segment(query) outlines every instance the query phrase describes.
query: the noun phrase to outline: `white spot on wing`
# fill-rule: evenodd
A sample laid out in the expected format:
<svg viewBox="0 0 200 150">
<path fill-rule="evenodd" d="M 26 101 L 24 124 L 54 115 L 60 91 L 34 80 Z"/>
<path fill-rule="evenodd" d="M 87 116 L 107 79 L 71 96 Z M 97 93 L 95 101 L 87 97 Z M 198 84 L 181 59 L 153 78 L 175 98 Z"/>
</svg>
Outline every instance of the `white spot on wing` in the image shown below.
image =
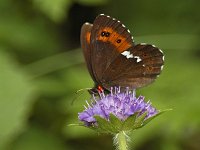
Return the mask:
<svg viewBox="0 0 200 150">
<path fill-rule="evenodd" d="M 100 14 L 100 16 L 103 16 L 105 14 Z"/>
<path fill-rule="evenodd" d="M 164 62 L 164 57 L 165 59 L 164 54 L 162 58 Z"/>
<path fill-rule="evenodd" d="M 135 61 L 139 62 L 143 60 L 138 56 L 134 56 L 134 58 L 138 59 Z"/>
<path fill-rule="evenodd" d="M 163 70 L 163 64 L 161 67 L 161 70 Z"/>
<path fill-rule="evenodd" d="M 120 54 L 124 55 L 126 58 L 130 59 L 128 58 L 133 58 L 133 54 L 130 54 L 130 51 L 125 51 Z"/>
<path fill-rule="evenodd" d="M 140 43 L 140 45 L 148 45 L 145 43 Z"/>
<path fill-rule="evenodd" d="M 144 64 L 141 66 L 145 67 L 147 65 Z"/>
<path fill-rule="evenodd" d="M 162 53 L 164 52 L 160 49 L 158 50 Z"/>
<path fill-rule="evenodd" d="M 123 27 L 125 28 L 125 25 L 123 23 L 122 26 Z"/>
</svg>

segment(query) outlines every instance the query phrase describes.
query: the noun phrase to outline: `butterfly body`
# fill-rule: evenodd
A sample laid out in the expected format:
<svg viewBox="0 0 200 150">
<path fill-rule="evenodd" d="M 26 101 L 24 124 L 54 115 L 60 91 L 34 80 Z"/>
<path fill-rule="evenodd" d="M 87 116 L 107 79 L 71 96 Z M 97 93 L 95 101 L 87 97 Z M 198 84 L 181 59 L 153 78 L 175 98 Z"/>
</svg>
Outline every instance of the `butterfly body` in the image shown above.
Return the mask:
<svg viewBox="0 0 200 150">
<path fill-rule="evenodd" d="M 93 24 L 87 23 L 83 24 L 81 31 L 81 46 L 83 50 L 84 57 L 90 74 L 95 84 L 94 88 L 89 92 L 93 93 L 100 92 L 105 90 L 109 91 L 110 87 L 119 86 L 123 88 L 130 87 L 128 88 L 134 89 L 142 87 L 147 85 L 153 82 L 161 72 L 164 62 L 164 56 L 161 50 L 153 45 L 141 43 L 136 45 L 134 42 L 129 30 L 119 21 L 114 18 L 102 14 L 96 17 Z"/>
</svg>

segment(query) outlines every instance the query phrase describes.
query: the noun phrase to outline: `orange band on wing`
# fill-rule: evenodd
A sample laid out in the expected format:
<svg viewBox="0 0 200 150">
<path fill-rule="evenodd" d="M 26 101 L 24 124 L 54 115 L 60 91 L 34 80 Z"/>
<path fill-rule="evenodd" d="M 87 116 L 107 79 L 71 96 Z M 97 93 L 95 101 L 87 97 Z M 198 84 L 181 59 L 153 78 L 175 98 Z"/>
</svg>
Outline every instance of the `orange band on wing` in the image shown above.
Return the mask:
<svg viewBox="0 0 200 150">
<path fill-rule="evenodd" d="M 117 51 L 121 53 L 122 52 L 131 47 L 132 46 L 130 42 L 126 41 L 126 37 L 123 36 L 118 33 L 111 28 L 110 27 L 106 27 L 104 28 L 100 30 L 99 29 L 97 40 L 99 40 L 105 42 L 109 42 L 113 44 L 116 48 Z M 108 32 L 111 34 L 108 36 L 102 36 L 102 32 Z"/>
<path fill-rule="evenodd" d="M 91 32 L 87 32 L 86 35 L 86 40 L 88 44 L 90 44 L 90 40 Z"/>
</svg>

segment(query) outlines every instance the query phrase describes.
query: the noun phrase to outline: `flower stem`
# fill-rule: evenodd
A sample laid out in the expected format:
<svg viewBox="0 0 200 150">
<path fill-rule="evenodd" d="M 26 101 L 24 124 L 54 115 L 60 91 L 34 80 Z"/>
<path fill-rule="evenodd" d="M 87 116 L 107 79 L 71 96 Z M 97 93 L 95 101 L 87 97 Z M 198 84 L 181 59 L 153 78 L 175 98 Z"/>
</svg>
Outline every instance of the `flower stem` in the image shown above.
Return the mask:
<svg viewBox="0 0 200 150">
<path fill-rule="evenodd" d="M 116 135 L 114 139 L 114 143 L 117 147 L 118 150 L 128 150 L 128 138 L 129 138 L 124 131 L 122 131 L 117 134 Z"/>
</svg>

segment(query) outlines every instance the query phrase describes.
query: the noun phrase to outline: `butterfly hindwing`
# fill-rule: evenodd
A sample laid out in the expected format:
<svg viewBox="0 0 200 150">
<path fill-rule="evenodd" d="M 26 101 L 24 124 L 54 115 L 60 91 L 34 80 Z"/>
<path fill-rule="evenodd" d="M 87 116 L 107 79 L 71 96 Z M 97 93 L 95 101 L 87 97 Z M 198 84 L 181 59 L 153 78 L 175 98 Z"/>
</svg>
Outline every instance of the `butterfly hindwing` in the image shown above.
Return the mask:
<svg viewBox="0 0 200 150">
<path fill-rule="evenodd" d="M 103 76 L 102 80 L 106 81 L 102 85 L 108 88 L 111 86 L 117 86 L 134 88 L 139 88 L 147 85 L 153 82 L 161 72 L 164 61 L 164 57 L 162 51 L 160 50 L 156 47 L 149 44 L 139 44 L 137 45 L 132 47 L 126 50 L 127 54 L 128 55 L 123 55 L 123 54 L 118 56 L 107 69 L 104 73 Z"/>
</svg>

